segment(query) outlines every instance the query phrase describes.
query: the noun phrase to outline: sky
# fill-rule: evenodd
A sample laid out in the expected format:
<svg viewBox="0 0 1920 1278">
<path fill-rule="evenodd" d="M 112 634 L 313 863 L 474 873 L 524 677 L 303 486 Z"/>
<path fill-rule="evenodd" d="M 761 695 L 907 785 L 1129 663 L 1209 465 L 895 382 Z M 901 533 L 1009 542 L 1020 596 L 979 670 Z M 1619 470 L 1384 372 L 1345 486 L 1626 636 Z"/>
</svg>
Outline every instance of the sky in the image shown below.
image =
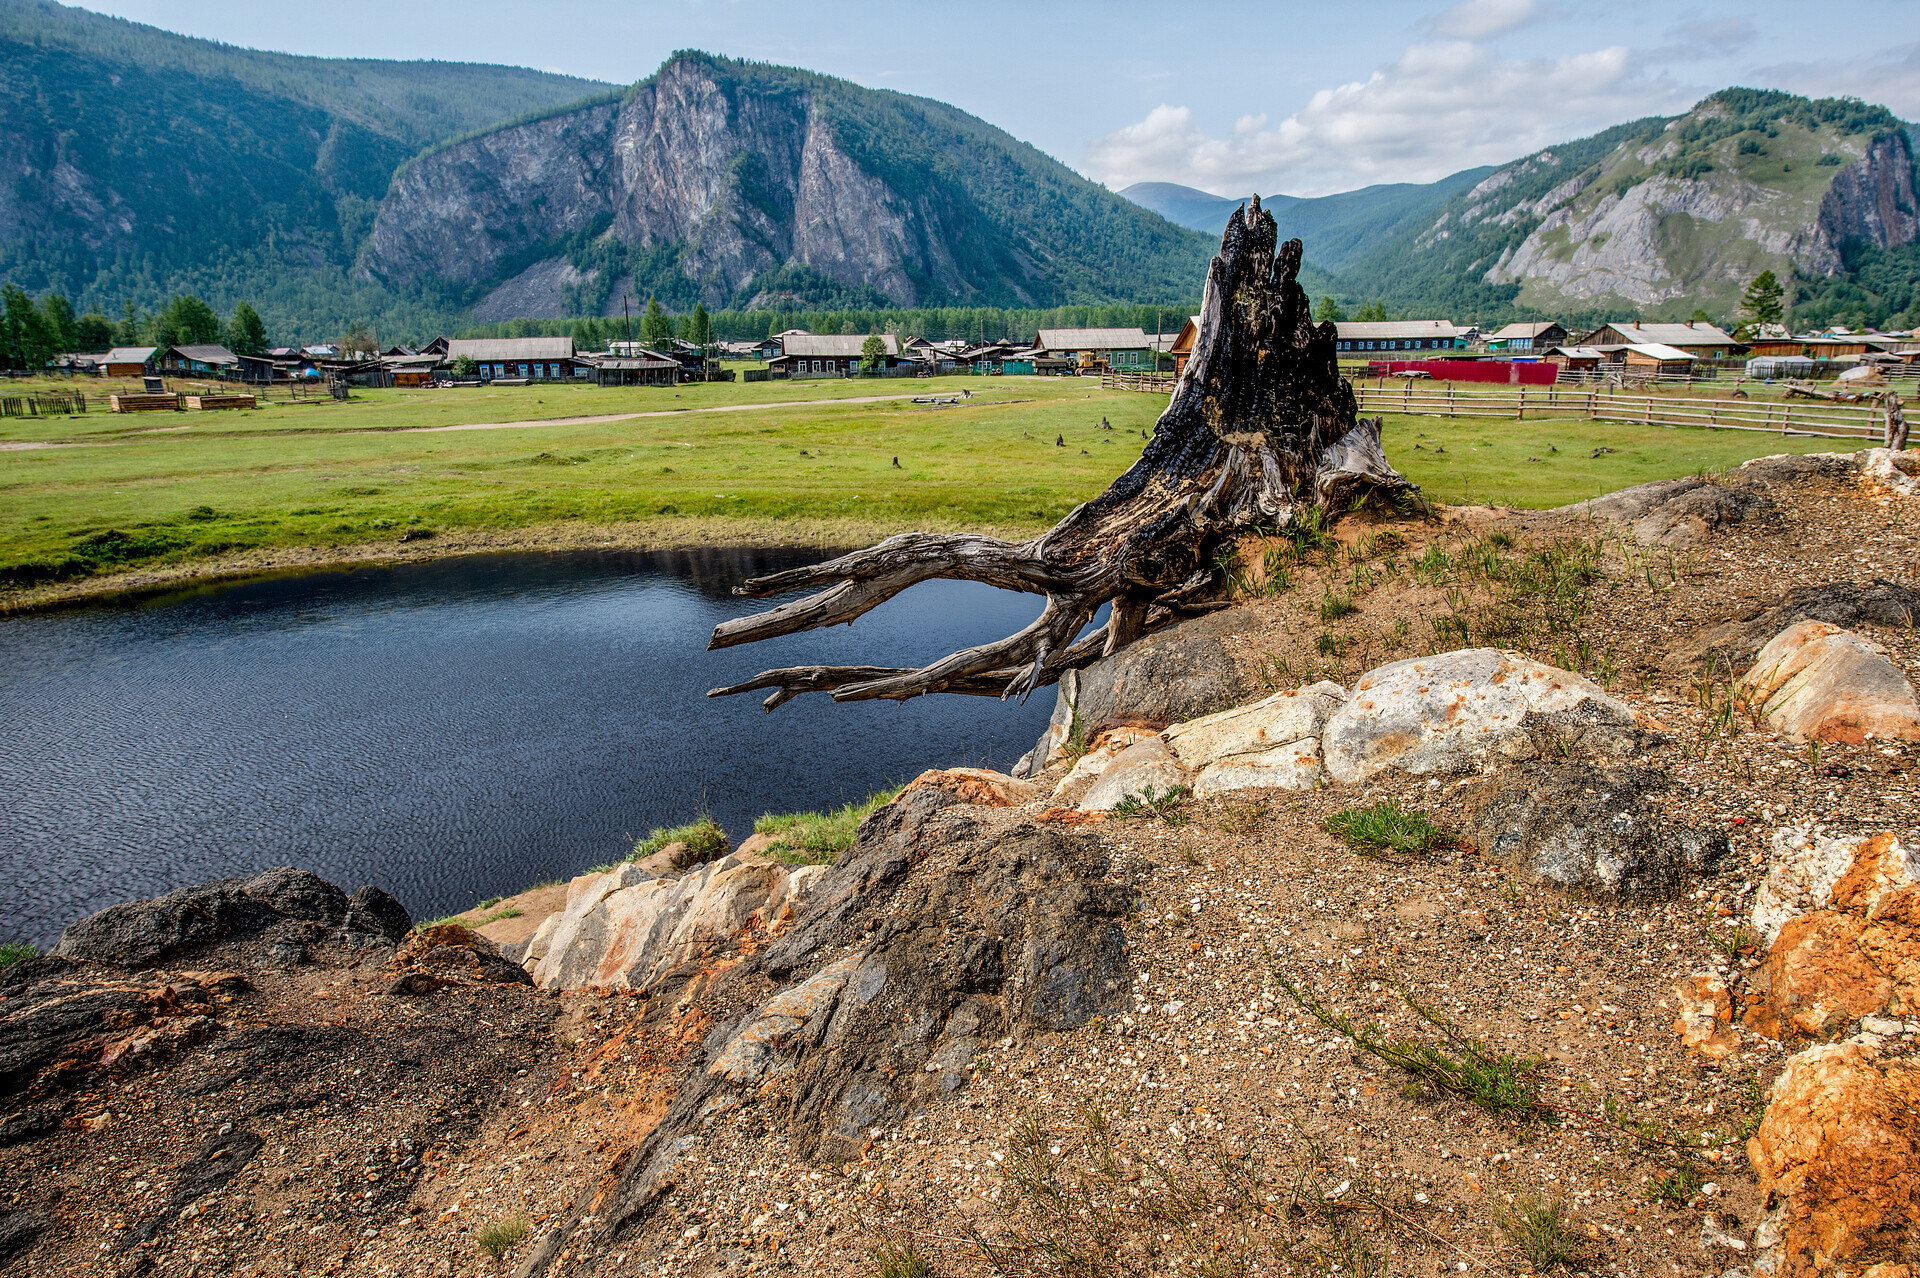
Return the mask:
<svg viewBox="0 0 1920 1278">
<path fill-rule="evenodd" d="M 925 5 L 820 1 L 802 6 L 710 0 L 610 5 L 603 0 L 543 0 L 538 6 L 494 0 L 331 0 L 322 19 L 311 8 L 240 0 L 123 0 L 83 6 L 194 36 L 299 54 L 512 63 L 622 84 L 644 78 L 678 48 L 798 66 L 868 85 L 939 99 L 973 113 L 1116 190 L 1138 181 L 1172 181 L 1227 196 L 1328 194 L 1381 182 L 1426 182 L 1466 168 L 1501 162 L 1644 115 L 1679 113 L 1713 90 L 1735 84 L 1825 96 L 1853 94 L 1920 121 L 1920 0 L 1857 0 L 1821 18 L 1803 2 L 1673 3 L 1669 0 L 1460 0 L 1456 3 L 1140 3 L 1132 1 Z"/>
</svg>

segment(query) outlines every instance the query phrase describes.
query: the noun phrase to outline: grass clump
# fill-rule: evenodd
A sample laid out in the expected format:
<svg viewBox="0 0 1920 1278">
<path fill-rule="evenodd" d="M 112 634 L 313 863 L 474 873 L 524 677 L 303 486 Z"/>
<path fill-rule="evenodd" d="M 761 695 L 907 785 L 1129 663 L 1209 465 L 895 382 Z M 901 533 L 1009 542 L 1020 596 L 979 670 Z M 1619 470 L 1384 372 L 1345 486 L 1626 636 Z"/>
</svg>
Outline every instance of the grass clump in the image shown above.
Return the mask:
<svg viewBox="0 0 1920 1278">
<path fill-rule="evenodd" d="M 1563 1202 L 1522 1197 L 1511 1209 L 1496 1209 L 1494 1219 L 1507 1241 L 1528 1263 L 1536 1274 L 1555 1268 L 1570 1267 L 1577 1261 L 1581 1245 Z"/>
<path fill-rule="evenodd" d="M 1111 811 L 1111 815 L 1119 819 L 1134 819 L 1157 817 L 1173 825 L 1186 824 L 1189 818 L 1184 810 L 1184 804 L 1190 792 L 1186 786 L 1173 786 L 1163 792 L 1153 785 L 1148 785 L 1139 793 L 1126 795 Z"/>
<path fill-rule="evenodd" d="M 1539 1060 L 1495 1051 L 1463 1034 L 1456 1025 L 1422 1003 L 1398 981 L 1387 982 L 1415 1015 L 1440 1032 L 1443 1041 L 1436 1043 L 1413 1039 L 1390 1039 L 1380 1027 L 1370 1022 L 1357 1022 L 1335 1011 L 1316 994 L 1276 971 L 1275 979 L 1284 991 L 1321 1024 L 1353 1042 L 1360 1049 L 1412 1076 L 1411 1093 L 1422 1087 L 1463 1099 L 1490 1114 L 1524 1120 L 1557 1121 L 1558 1113 L 1539 1098 L 1532 1076 Z"/>
<path fill-rule="evenodd" d="M 1385 851 L 1410 854 L 1423 852 L 1447 840 L 1448 834 L 1420 812 L 1402 807 L 1390 799 L 1369 806 L 1345 810 L 1328 816 L 1325 827 L 1363 856 Z"/>
<path fill-rule="evenodd" d="M 16 941 L 0 943 L 0 970 L 4 970 L 20 962 L 36 957 L 38 953 L 37 947 L 29 943 Z"/>
<path fill-rule="evenodd" d="M 474 1235 L 476 1244 L 497 1266 L 507 1252 L 525 1240 L 530 1233 L 531 1221 L 525 1212 L 517 1212 L 482 1225 Z"/>
<path fill-rule="evenodd" d="M 853 843 L 859 825 L 869 814 L 891 802 L 899 794 L 900 786 L 875 793 L 860 801 L 829 811 L 763 815 L 755 821 L 754 833 L 773 836 L 777 842 L 765 850 L 767 855 L 780 863 L 792 865 L 830 864 Z"/>
<path fill-rule="evenodd" d="M 894 1235 L 885 1235 L 872 1250 L 871 1254 L 878 1268 L 878 1278 L 930 1278 L 931 1268 L 925 1258 L 919 1254 L 911 1238 L 904 1238 Z"/>
<path fill-rule="evenodd" d="M 1319 618 L 1324 623 L 1329 623 L 1357 611 L 1357 606 L 1349 595 L 1336 593 L 1329 590 L 1323 594 L 1318 611 Z"/>
<path fill-rule="evenodd" d="M 727 836 L 710 815 L 703 814 L 691 822 L 670 828 L 654 828 L 645 839 L 637 841 L 627 860 L 641 860 L 677 842 L 685 844 L 690 863 L 702 863 L 718 859 L 729 850 Z"/>
<path fill-rule="evenodd" d="M 1689 1162 L 1683 1162 L 1671 1171 L 1652 1180 L 1648 1187 L 1648 1197 L 1653 1200 L 1663 1202 L 1675 1207 L 1684 1207 L 1700 1189 L 1704 1183 L 1699 1171 Z"/>
</svg>

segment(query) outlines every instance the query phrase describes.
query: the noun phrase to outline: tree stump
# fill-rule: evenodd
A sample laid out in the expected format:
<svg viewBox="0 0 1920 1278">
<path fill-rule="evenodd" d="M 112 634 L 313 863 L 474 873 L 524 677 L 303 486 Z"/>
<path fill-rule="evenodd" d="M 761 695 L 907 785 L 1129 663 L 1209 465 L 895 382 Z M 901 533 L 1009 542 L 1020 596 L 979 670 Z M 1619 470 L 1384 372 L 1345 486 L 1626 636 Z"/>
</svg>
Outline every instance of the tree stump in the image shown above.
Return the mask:
<svg viewBox="0 0 1920 1278">
<path fill-rule="evenodd" d="M 828 691 L 836 700 L 903 699 L 934 692 L 1022 697 L 1180 617 L 1210 606 L 1198 601 L 1216 582 L 1215 554 L 1231 536 L 1258 527 L 1280 529 L 1312 507 L 1331 517 L 1377 493 L 1399 507 L 1417 499 L 1417 488 L 1386 464 L 1377 419 L 1358 420 L 1355 395 L 1338 373 L 1334 324 L 1313 325 L 1307 296 L 1296 280 L 1303 248 L 1297 239 L 1276 248 L 1276 224 L 1256 199 L 1232 215 L 1207 275 L 1195 349 L 1141 457 L 1105 491 L 1035 539 L 1019 543 L 967 534 L 903 534 L 829 562 L 749 580 L 734 593 L 757 598 L 826 585 L 820 593 L 715 627 L 710 650 L 851 621 L 917 582 L 935 578 L 971 580 L 1046 597 L 1039 619 L 1006 639 L 963 650 L 922 668 L 808 666 L 768 671 L 708 696 L 772 689 L 763 706 L 769 711 L 806 691 Z M 1112 607 L 1105 625 L 1076 640 L 1103 605 Z"/>
</svg>

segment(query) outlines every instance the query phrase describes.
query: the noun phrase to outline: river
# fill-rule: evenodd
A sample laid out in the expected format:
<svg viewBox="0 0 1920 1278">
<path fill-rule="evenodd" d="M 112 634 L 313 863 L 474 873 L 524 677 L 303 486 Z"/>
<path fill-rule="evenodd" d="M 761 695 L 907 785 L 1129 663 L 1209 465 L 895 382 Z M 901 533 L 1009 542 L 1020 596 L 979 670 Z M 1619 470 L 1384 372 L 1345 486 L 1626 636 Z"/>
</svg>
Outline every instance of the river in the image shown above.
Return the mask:
<svg viewBox="0 0 1920 1278">
<path fill-rule="evenodd" d="M 814 560 L 818 553 L 711 549 L 684 553 L 584 552 L 494 555 L 248 581 L 0 622 L 0 939 L 50 943 L 69 922 L 93 910 L 205 880 L 284 864 L 307 868 L 349 890 L 370 882 L 395 894 L 417 917 L 431 917 L 619 858 L 648 830 L 710 811 L 737 842 L 760 813 L 836 807 L 937 765 L 1010 766 L 1042 732 L 1054 698 L 1049 688 L 1023 706 L 967 696 L 843 704 L 809 693 L 767 716 L 756 694 L 709 700 L 704 691 L 781 664 L 915 664 L 1014 631 L 1037 615 L 1041 601 L 966 582 L 926 582 L 849 626 L 711 653 L 704 646 L 713 624 L 767 605 L 727 593 L 741 578 Z"/>
</svg>

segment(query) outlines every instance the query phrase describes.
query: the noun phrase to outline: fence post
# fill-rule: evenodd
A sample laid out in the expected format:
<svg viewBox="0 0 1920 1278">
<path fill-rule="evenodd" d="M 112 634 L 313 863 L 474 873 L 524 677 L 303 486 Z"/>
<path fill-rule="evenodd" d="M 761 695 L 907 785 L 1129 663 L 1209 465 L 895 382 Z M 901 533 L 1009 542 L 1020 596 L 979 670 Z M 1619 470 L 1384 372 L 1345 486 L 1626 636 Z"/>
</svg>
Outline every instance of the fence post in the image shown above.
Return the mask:
<svg viewBox="0 0 1920 1278">
<path fill-rule="evenodd" d="M 1783 438 L 1788 434 L 1789 430 L 1791 414 L 1791 402 L 1783 403 L 1783 415 L 1782 434 Z"/>
<path fill-rule="evenodd" d="M 1524 420 L 1526 387 L 1522 384 L 1519 389 L 1519 392 L 1516 415 L 1516 420 Z"/>
</svg>

